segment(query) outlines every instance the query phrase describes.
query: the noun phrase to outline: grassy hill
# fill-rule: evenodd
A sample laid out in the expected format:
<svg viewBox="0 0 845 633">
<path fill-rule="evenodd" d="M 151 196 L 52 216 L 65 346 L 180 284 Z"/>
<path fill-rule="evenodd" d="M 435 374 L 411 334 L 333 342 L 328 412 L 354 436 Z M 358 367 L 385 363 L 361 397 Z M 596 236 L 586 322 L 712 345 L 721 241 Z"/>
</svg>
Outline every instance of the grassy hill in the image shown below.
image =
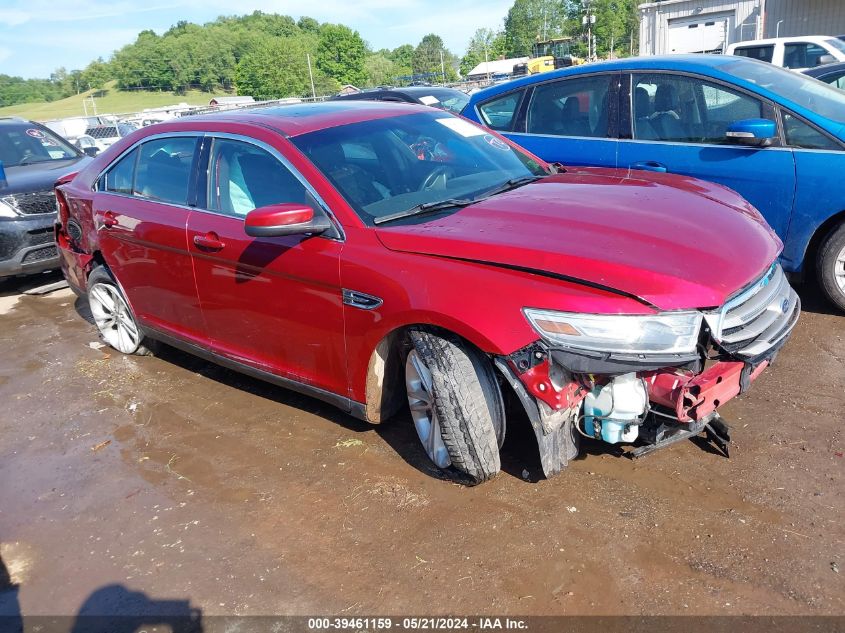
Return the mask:
<svg viewBox="0 0 845 633">
<path fill-rule="evenodd" d="M 114 82 L 110 82 L 104 90 L 104 96 L 94 98 L 97 114 L 119 114 L 137 112 L 144 109 L 186 102 L 191 105 L 206 105 L 214 95 L 223 93 L 209 93 L 198 91 L 188 91 L 184 96 L 166 91 L 119 91 L 114 86 Z M 0 108 L 0 116 L 18 116 L 33 120 L 42 121 L 66 117 L 85 115 L 83 100 L 100 91 L 89 91 L 63 99 L 51 102 L 38 102 L 22 104 Z M 88 114 L 93 114 L 91 107 L 91 100 L 87 98 Z"/>
</svg>

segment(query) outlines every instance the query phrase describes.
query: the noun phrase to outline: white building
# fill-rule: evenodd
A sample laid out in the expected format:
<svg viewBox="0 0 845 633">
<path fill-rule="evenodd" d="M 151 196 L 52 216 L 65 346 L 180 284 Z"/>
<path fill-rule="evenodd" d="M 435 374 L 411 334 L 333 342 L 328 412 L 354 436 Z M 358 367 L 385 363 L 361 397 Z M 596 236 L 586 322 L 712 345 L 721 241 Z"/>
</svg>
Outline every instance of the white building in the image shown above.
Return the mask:
<svg viewBox="0 0 845 633">
<path fill-rule="evenodd" d="M 507 75 L 512 74 L 514 65 L 528 62 L 529 57 L 519 57 L 515 58 L 505 59 L 482 62 L 472 69 L 466 76 L 467 79 L 480 79 L 488 76 Z"/>
<path fill-rule="evenodd" d="M 845 0 L 663 0 L 639 5 L 641 15 L 640 26 L 640 55 L 653 55 L 679 53 L 722 52 L 730 43 L 780 36 L 823 35 L 845 35 Z"/>
</svg>

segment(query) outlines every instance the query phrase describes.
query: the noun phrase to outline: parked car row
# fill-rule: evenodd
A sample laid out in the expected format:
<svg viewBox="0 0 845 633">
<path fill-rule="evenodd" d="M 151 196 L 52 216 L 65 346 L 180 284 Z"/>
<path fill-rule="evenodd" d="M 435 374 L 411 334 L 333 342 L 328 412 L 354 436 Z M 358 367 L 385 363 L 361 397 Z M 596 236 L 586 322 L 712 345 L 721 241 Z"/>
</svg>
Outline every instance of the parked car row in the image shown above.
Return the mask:
<svg viewBox="0 0 845 633">
<path fill-rule="evenodd" d="M 91 159 L 47 128 L 37 123 L 17 118 L 0 118 L 0 278 L 14 275 L 35 273 L 59 267 L 58 254 L 54 238 L 54 226 L 56 218 L 56 201 L 52 188 L 57 179 L 69 171 L 78 169 Z"/>
</svg>

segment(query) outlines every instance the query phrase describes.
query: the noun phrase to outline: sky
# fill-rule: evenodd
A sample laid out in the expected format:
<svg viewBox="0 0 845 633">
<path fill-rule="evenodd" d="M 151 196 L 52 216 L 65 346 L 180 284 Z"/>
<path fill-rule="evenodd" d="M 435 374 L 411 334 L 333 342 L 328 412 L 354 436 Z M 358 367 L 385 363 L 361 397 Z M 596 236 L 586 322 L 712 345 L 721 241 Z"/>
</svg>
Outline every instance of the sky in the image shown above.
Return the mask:
<svg viewBox="0 0 845 633">
<path fill-rule="evenodd" d="M 0 74 L 46 78 L 59 66 L 67 70 L 80 69 L 99 56 L 107 59 L 114 50 L 132 42 L 140 31 L 148 29 L 161 33 L 180 20 L 201 23 L 213 20 L 220 15 L 245 14 L 257 10 L 290 15 L 297 19 L 304 14 L 323 22 L 343 23 L 357 30 L 373 49 L 392 48 L 407 43 L 416 45 L 425 34 L 433 32 L 441 36 L 447 47 L 455 54 L 462 55 L 470 38 L 477 28 L 500 29 L 512 0 L 322 0 L 315 2 L 284 0 L 102 0 L 0 0 Z"/>
</svg>

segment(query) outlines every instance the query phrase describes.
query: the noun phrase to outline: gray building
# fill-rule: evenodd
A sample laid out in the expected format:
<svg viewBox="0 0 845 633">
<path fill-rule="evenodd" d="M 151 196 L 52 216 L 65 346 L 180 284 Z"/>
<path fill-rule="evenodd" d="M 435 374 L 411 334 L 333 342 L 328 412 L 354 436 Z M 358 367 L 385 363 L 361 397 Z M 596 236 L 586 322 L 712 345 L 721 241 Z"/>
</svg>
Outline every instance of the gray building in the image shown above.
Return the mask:
<svg viewBox="0 0 845 633">
<path fill-rule="evenodd" d="M 652 55 L 678 53 L 721 52 L 731 43 L 779 36 L 824 35 L 837 35 L 845 33 L 845 0 L 664 0 L 640 4 L 640 55 Z"/>
</svg>

